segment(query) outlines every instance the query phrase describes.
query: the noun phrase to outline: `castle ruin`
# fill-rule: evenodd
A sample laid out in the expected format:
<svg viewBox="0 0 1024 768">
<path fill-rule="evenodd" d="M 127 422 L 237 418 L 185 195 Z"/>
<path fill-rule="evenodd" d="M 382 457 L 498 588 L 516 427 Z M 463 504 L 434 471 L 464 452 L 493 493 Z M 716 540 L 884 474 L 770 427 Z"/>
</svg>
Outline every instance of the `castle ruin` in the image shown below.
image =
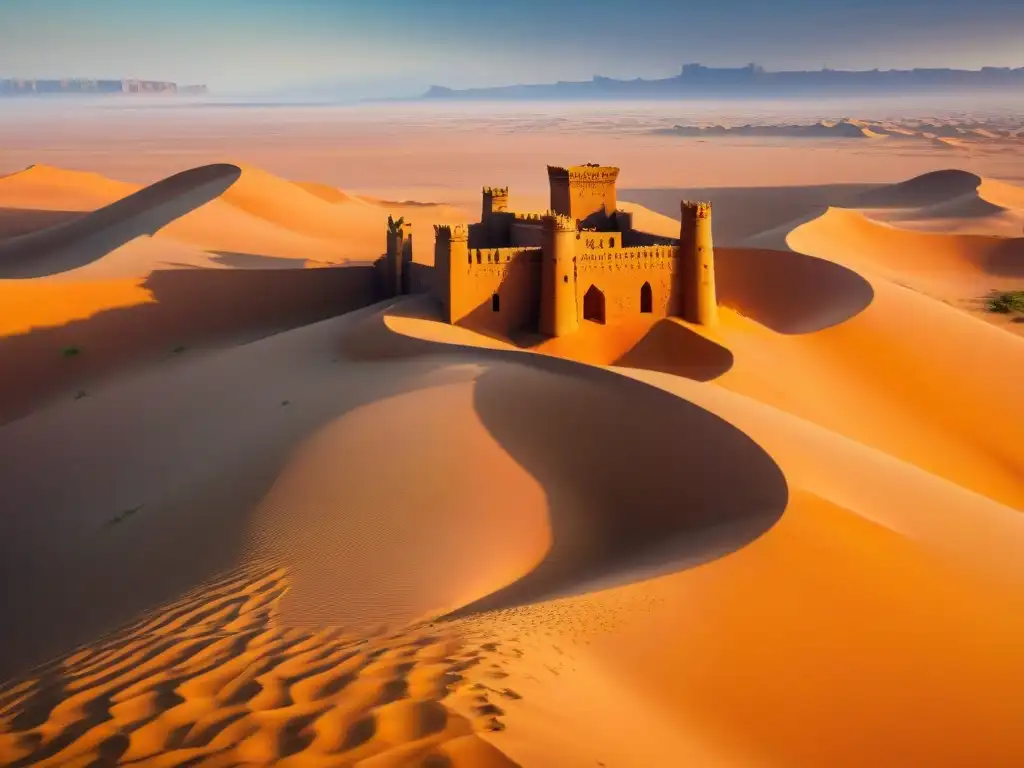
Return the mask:
<svg viewBox="0 0 1024 768">
<path fill-rule="evenodd" d="M 717 317 L 710 203 L 682 201 L 679 240 L 655 236 L 633 229 L 631 213 L 617 209 L 616 192 L 617 168 L 590 164 L 565 168 L 549 166 L 550 210 L 544 214 L 522 214 L 508 210 L 508 188 L 483 188 L 481 221 L 470 225 L 435 225 L 434 274 L 418 288 L 432 291 L 440 301 L 445 321 L 503 333 L 532 329 L 555 337 L 573 333 L 585 320 L 607 325 L 645 314 L 654 318 L 677 316 L 695 324 L 714 325 Z M 389 221 L 388 252 L 384 269 L 390 294 L 411 293 L 412 241 L 400 222 Z"/>
</svg>

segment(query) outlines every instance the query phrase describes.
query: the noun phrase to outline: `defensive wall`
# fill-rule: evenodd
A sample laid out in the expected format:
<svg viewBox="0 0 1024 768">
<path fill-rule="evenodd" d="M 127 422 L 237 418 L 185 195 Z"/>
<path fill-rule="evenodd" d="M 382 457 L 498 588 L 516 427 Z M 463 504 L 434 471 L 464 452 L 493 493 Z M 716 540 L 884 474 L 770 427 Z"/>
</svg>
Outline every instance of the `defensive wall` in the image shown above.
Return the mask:
<svg viewBox="0 0 1024 768">
<path fill-rule="evenodd" d="M 412 262 L 412 234 L 390 222 L 386 274 L 390 293 L 431 292 L 438 297 L 445 321 L 503 334 L 530 328 L 555 337 L 574 332 L 582 322 L 617 323 L 634 316 L 649 315 L 653 318 L 680 316 L 691 322 L 709 325 L 717 323 L 710 203 L 682 201 L 680 208 L 680 239 L 674 240 L 633 230 L 632 215 L 615 207 L 616 168 L 589 165 L 561 168 L 548 166 L 552 199 L 564 212 L 552 210 L 544 214 L 520 214 L 508 210 L 508 187 L 483 187 L 482 220 L 472 225 L 435 225 L 434 267 Z"/>
</svg>

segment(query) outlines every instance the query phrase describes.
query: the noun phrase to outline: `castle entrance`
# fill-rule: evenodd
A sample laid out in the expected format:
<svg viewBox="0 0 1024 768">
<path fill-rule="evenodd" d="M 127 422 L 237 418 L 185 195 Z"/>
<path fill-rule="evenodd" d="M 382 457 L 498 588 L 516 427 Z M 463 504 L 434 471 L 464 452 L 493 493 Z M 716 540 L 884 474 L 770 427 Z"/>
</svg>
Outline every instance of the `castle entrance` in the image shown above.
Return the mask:
<svg viewBox="0 0 1024 768">
<path fill-rule="evenodd" d="M 641 288 L 640 293 L 640 313 L 653 313 L 653 295 L 652 288 L 649 282 L 645 282 Z"/>
<path fill-rule="evenodd" d="M 591 285 L 584 296 L 583 305 L 583 316 L 585 320 L 590 320 L 601 324 L 605 324 L 605 297 L 603 292 L 594 285 Z"/>
</svg>

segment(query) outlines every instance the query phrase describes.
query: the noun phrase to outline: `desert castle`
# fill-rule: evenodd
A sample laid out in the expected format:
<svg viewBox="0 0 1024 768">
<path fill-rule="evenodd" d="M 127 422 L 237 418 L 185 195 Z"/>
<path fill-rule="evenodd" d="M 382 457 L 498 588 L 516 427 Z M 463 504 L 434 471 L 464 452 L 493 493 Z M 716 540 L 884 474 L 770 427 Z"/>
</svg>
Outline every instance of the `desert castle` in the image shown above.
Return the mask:
<svg viewBox="0 0 1024 768">
<path fill-rule="evenodd" d="M 679 240 L 664 238 L 633 230 L 631 214 L 616 207 L 617 168 L 589 164 L 565 168 L 549 166 L 550 210 L 545 214 L 520 214 L 508 210 L 508 188 L 483 188 L 481 222 L 470 225 L 435 225 L 434 269 L 417 279 L 410 273 L 421 265 L 412 263 L 412 236 L 405 222 L 389 220 L 387 251 L 383 265 L 390 294 L 429 290 L 439 298 L 446 321 L 467 324 L 504 333 L 530 328 L 555 337 L 577 331 L 581 322 L 614 323 L 635 315 L 679 316 L 690 322 L 711 325 L 717 318 L 710 203 L 682 201 Z"/>
</svg>

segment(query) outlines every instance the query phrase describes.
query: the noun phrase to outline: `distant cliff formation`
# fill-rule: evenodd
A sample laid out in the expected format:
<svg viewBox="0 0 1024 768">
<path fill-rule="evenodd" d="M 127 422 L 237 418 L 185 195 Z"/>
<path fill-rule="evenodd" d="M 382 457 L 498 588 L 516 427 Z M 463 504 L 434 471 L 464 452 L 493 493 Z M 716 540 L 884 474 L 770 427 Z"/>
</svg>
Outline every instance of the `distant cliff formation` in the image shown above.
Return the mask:
<svg viewBox="0 0 1024 768">
<path fill-rule="evenodd" d="M 193 85 L 181 86 L 174 82 L 127 79 L 107 80 L 83 79 L 79 78 L 58 80 L 20 79 L 0 79 L 0 95 L 61 94 L 103 94 L 126 93 L 168 93 L 201 94 L 208 92 L 206 85 Z"/>
<path fill-rule="evenodd" d="M 931 69 L 850 71 L 826 69 L 810 71 L 787 71 L 771 72 L 754 64 L 739 68 L 711 68 L 698 64 L 686 64 L 678 75 L 670 78 L 621 80 L 597 76 L 589 81 L 561 81 L 556 83 L 456 90 L 434 85 L 420 98 L 433 100 L 474 99 L 668 99 L 714 97 L 746 97 L 815 96 L 935 93 L 976 90 L 1024 90 L 1024 68 L 985 67 L 979 70 Z"/>
</svg>

